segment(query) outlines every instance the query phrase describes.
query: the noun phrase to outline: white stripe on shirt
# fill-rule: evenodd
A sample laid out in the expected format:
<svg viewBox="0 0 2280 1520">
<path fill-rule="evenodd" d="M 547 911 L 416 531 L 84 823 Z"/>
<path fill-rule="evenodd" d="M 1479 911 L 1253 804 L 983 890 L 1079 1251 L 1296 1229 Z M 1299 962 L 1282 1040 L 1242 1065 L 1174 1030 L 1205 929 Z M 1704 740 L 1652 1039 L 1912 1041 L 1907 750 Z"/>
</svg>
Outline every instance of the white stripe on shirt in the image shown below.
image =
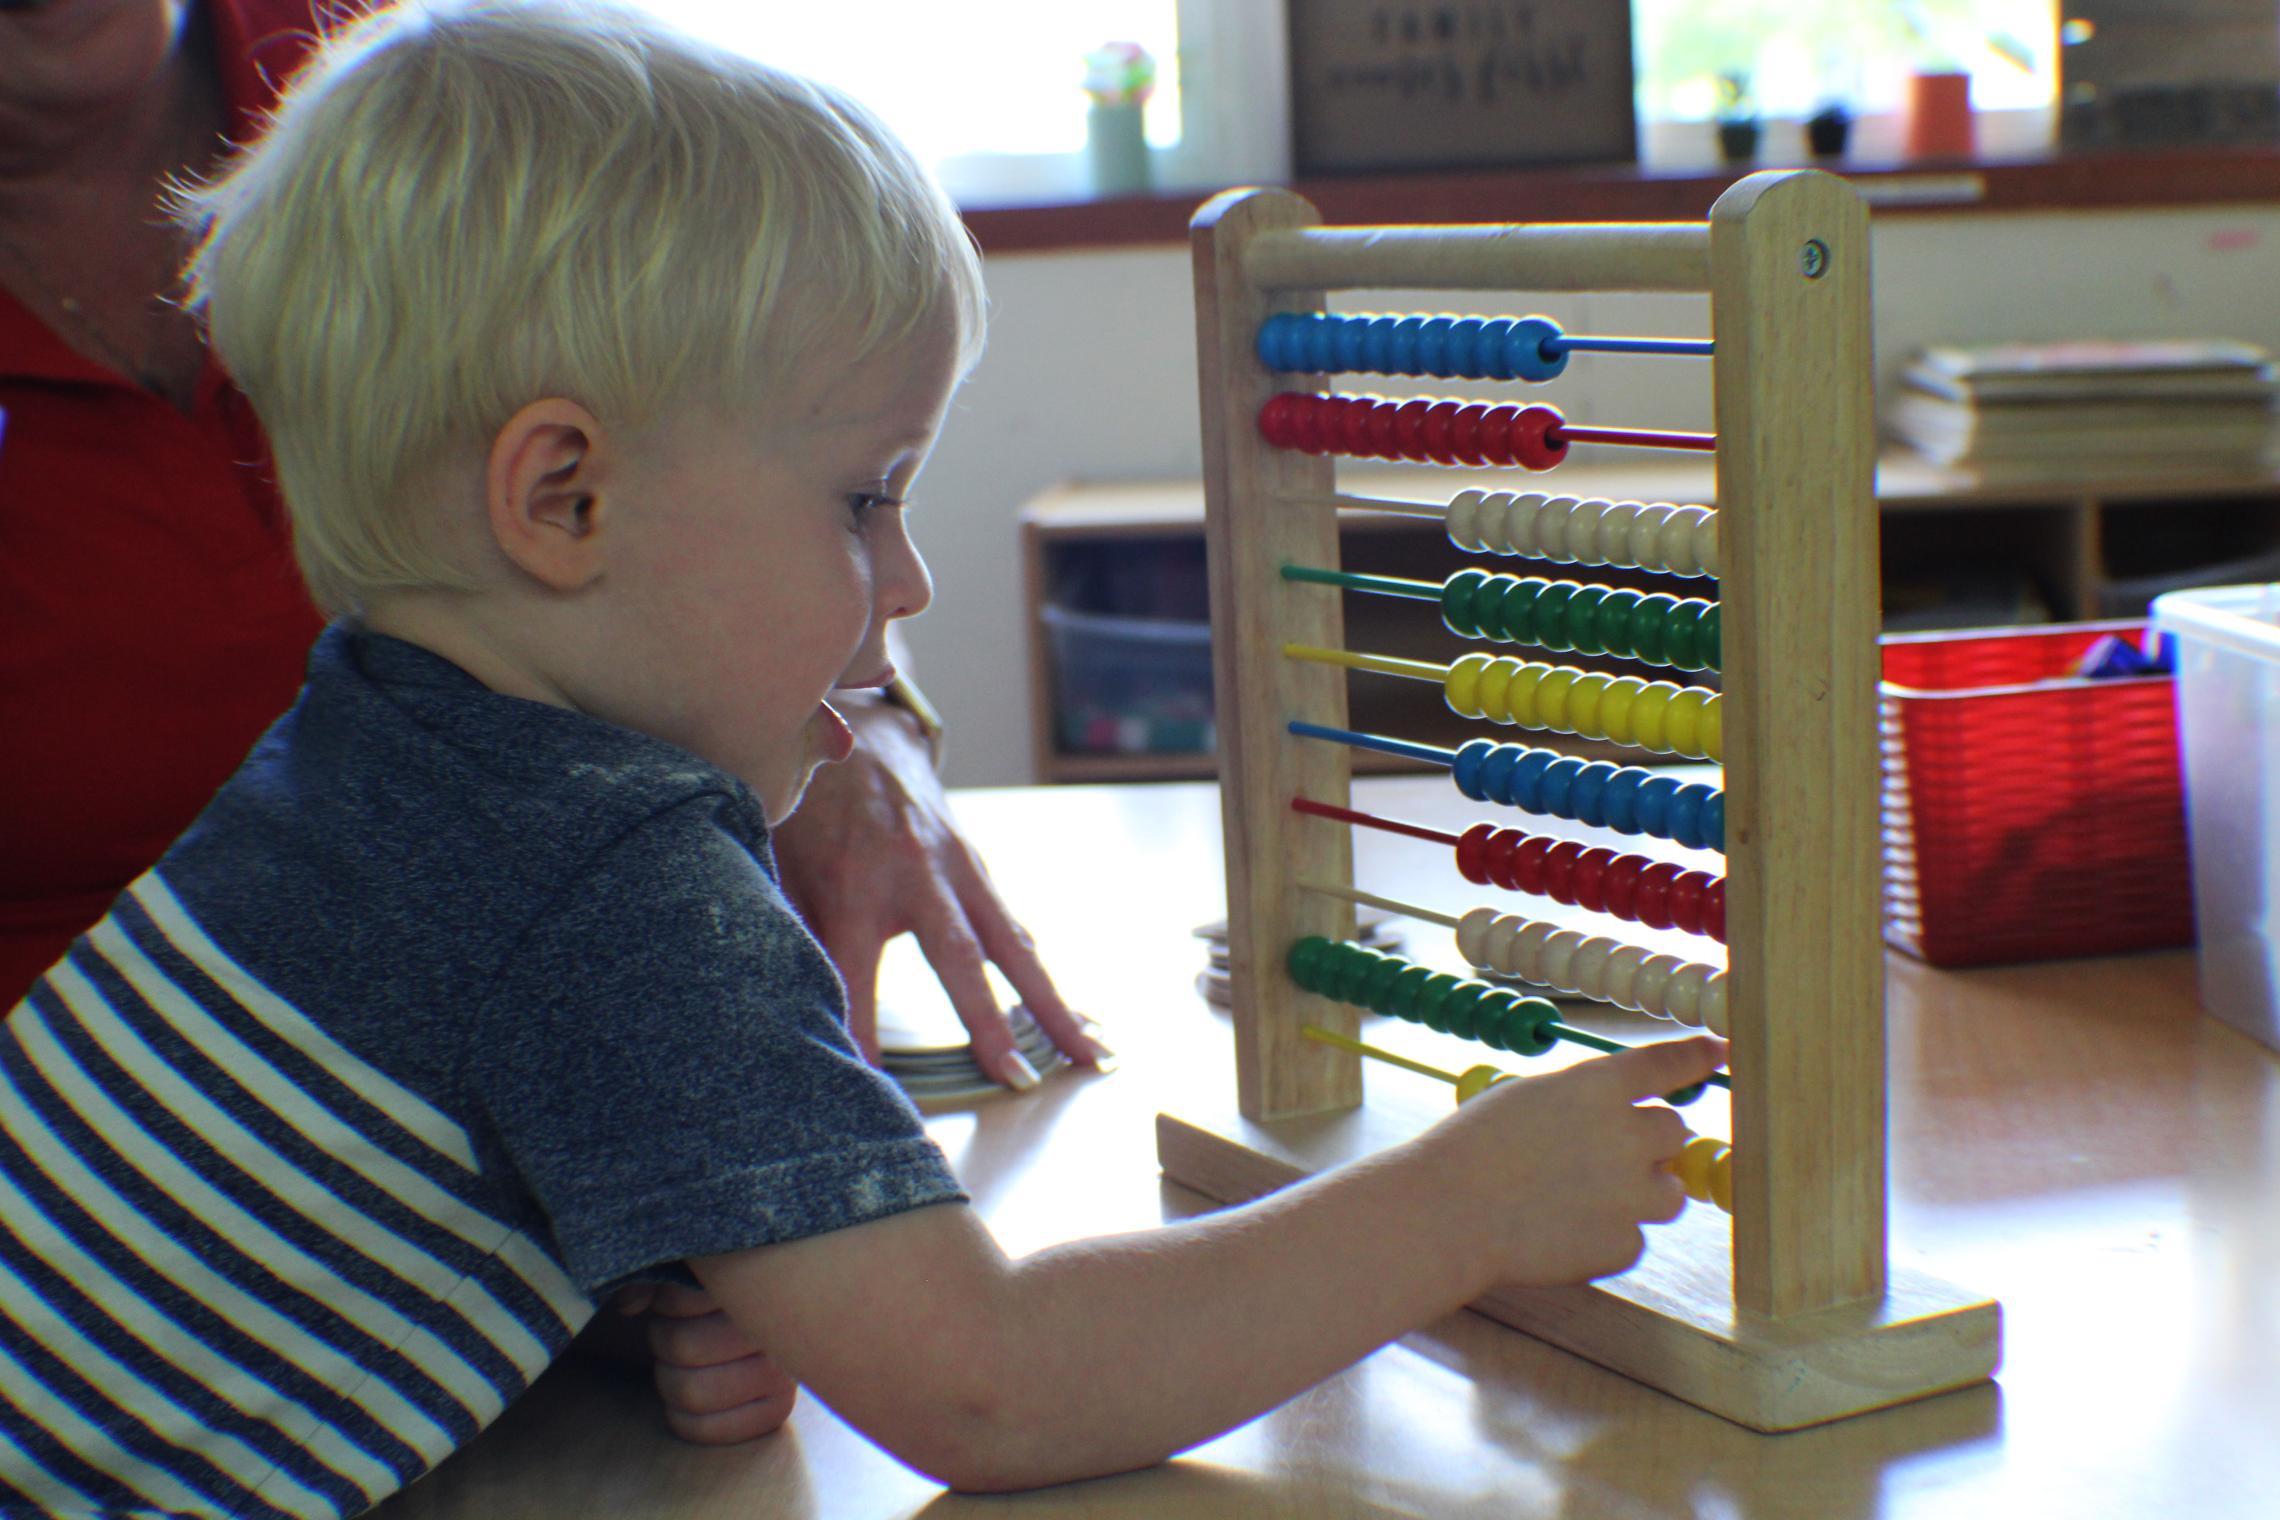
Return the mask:
<svg viewBox="0 0 2280 1520">
<path fill-rule="evenodd" d="M 233 1246 L 245 1260 L 317 1303 L 407 1360 L 483 1425 L 496 1417 L 505 1403 L 498 1388 L 432 1332 L 349 1281 L 277 1233 L 204 1180 L 121 1109 L 71 1057 L 36 1006 L 21 1006 L 8 1021 L 33 1065 L 80 1118 L 144 1180 Z M 60 962 L 48 975 L 50 986 L 79 973 Z"/>
<path fill-rule="evenodd" d="M 57 1396 L 0 1346 L 0 1387 L 11 1404 L 79 1459 L 137 1493 L 160 1510 L 172 1512 L 211 1512 L 211 1501 L 162 1468 L 150 1464 L 123 1447 L 68 1402 Z"/>
<path fill-rule="evenodd" d="M 205 1264 L 197 1255 L 130 1205 L 54 1133 L 0 1067 L 0 1125 L 53 1186 L 100 1223 L 109 1235 L 161 1276 L 250 1339 L 365 1412 L 378 1425 L 433 1467 L 454 1449 L 453 1437 L 384 1377 L 359 1364 Z M 12 1028 L 38 1013 L 27 1001 L 6 1022 Z"/>
<path fill-rule="evenodd" d="M 87 1337 L 13 1273 L 0 1268 L 0 1310 L 59 1362 L 90 1384 L 108 1402 L 169 1446 L 199 1454 L 241 1488 L 269 1487 L 268 1502 L 289 1513 L 312 1520 L 338 1515 L 338 1505 L 277 1471 L 278 1465 L 233 1436 L 214 1430 Z"/>
<path fill-rule="evenodd" d="M 9 1437 L 4 1424 L 0 1424 L 0 1476 L 44 1511 L 54 1515 L 91 1514 L 98 1508 L 94 1499 L 49 1470 Z M 5 1390 L 0 1388 L 0 1401 L 6 1398 Z"/>
<path fill-rule="evenodd" d="M 139 877 L 127 890 L 170 943 L 278 1038 L 301 1053 L 429 1147 L 472 1174 L 479 1168 L 465 1130 L 414 1092 L 352 1053 L 243 969 L 228 954 L 215 945 L 154 869 Z"/>
<path fill-rule="evenodd" d="M 396 1159 L 295 1084 L 231 1032 L 139 949 L 113 916 L 92 930 L 87 943 L 110 963 L 159 1017 L 224 1071 L 278 1119 L 409 1210 L 489 1256 L 498 1255 L 568 1328 L 592 1311 L 590 1303 L 552 1260 L 534 1249 L 510 1253 L 501 1247 L 516 1231 L 458 1199 L 426 1175 Z M 488 1331 L 484 1332 L 527 1377 L 535 1377 L 550 1361 L 542 1347 L 525 1332 L 521 1348 L 514 1350 Z"/>
<path fill-rule="evenodd" d="M 470 1294 L 454 1294 L 467 1276 L 379 1223 L 300 1170 L 203 1095 L 126 1024 L 102 993 L 74 966 L 65 961 L 50 970 L 48 984 L 87 1033 L 140 1087 L 215 1151 L 294 1212 L 431 1299 L 450 1301 L 469 1327 L 530 1379 L 551 1361 L 543 1344 L 479 1282 Z"/>
<path fill-rule="evenodd" d="M 246 1417 L 269 1426 L 375 1503 L 401 1484 L 395 1471 L 354 1443 L 345 1433 L 278 1389 L 250 1374 L 239 1362 L 220 1354 L 132 1289 L 95 1258 L 78 1248 L 33 1200 L 0 1173 L 0 1216 L 9 1219 L 22 1246 L 85 1296 L 89 1304 L 154 1355 Z"/>
</svg>

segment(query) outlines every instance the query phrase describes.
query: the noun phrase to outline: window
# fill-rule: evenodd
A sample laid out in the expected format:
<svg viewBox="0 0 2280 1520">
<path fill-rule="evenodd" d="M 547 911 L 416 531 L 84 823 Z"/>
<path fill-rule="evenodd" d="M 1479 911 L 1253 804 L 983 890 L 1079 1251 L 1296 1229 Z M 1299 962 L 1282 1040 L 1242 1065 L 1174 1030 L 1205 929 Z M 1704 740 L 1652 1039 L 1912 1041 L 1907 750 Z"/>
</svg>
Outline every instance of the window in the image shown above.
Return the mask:
<svg viewBox="0 0 2280 1520">
<path fill-rule="evenodd" d="M 2054 0 L 1660 0 L 1633 0 L 1639 110 L 1643 120 L 1704 120 L 1718 114 L 1721 79 L 1738 85 L 1757 114 L 1800 119 L 1835 101 L 1860 114 L 1894 111 L 1899 106 L 1908 74 L 1921 71 L 1961 71 L 1972 75 L 1973 106 L 1979 111 L 2045 110 L 2055 99 L 2057 34 Z"/>
<path fill-rule="evenodd" d="M 1159 74 L 1145 118 L 1159 186 L 1188 190 L 1288 178 L 1287 79 L 1280 0 L 860 0 L 834 7 L 780 0 L 637 0 L 651 10 L 716 43 L 846 89 L 881 115 L 969 206 L 1080 199 L 1086 196 L 1084 56 L 1110 41 L 1136 41 L 1156 58 Z M 1960 70 L 1970 74 L 1982 152 L 2047 145 L 2056 93 L 2058 34 L 2055 0 L 1632 0 L 1642 152 L 1649 164 L 1678 165 L 1716 155 L 1706 121 L 1719 114 L 1721 85 L 1742 90 L 1750 113 L 1792 123 L 1835 101 L 1863 120 L 1855 148 L 1868 158 L 1897 149 L 1896 117 L 1910 72 Z M 1477 0 L 1383 0 L 1388 9 L 1460 8 Z"/>
<path fill-rule="evenodd" d="M 1109 41 L 1137 41 L 1158 60 L 1157 84 L 1146 111 L 1148 138 L 1160 150 L 1180 144 L 1182 109 L 1175 0 L 990 0 L 978 5 L 936 0 L 875 0 L 837 6 L 757 0 L 638 0 L 645 8 L 719 45 L 843 89 L 873 110 L 923 159 L 936 165 L 954 194 L 967 201 L 1081 196 L 1088 99 L 1082 90 L 1086 55 Z"/>
</svg>

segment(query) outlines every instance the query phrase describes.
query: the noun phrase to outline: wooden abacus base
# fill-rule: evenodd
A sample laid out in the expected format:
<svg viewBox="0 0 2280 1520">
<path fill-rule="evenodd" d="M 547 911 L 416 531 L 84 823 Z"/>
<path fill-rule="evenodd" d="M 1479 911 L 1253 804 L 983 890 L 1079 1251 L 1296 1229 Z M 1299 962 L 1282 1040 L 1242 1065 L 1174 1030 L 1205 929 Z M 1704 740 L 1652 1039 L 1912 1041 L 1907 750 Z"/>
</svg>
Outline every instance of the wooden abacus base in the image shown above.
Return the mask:
<svg viewBox="0 0 2280 1520">
<path fill-rule="evenodd" d="M 1929 1276 L 1895 1268 L 1885 1297 L 1779 1321 L 1738 1314 L 1731 1300 L 1730 1220 L 1709 1205 L 1691 1204 L 1677 1222 L 1650 1228 L 1648 1254 L 1629 1272 L 1585 1287 L 1497 1289 L 1470 1306 L 1476 1312 L 1749 1428 L 1770 1433 L 1799 1429 L 1969 1386 L 1990 1379 L 1998 1361 L 1999 1305 Z M 1170 1179 L 1224 1204 L 1239 1204 L 1414 1136 L 1445 1109 L 1445 1101 L 1429 1108 L 1373 1093 L 1368 1105 L 1259 1125 L 1232 1111 L 1209 1116 L 1158 1115 L 1159 1162 Z"/>
</svg>

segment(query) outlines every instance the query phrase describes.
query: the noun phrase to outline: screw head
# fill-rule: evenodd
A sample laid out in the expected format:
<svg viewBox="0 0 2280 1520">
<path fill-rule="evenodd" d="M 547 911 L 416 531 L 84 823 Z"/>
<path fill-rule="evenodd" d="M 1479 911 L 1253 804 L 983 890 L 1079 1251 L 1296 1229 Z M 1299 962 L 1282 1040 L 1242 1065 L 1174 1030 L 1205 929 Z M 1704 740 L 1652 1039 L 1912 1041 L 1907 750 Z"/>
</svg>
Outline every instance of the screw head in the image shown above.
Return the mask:
<svg viewBox="0 0 2280 1520">
<path fill-rule="evenodd" d="M 1812 239 L 1803 244 L 1800 255 L 1800 266 L 1802 274 L 1808 279 L 1817 279 L 1826 273 L 1830 262 L 1829 251 L 1825 243 L 1818 239 Z"/>
</svg>

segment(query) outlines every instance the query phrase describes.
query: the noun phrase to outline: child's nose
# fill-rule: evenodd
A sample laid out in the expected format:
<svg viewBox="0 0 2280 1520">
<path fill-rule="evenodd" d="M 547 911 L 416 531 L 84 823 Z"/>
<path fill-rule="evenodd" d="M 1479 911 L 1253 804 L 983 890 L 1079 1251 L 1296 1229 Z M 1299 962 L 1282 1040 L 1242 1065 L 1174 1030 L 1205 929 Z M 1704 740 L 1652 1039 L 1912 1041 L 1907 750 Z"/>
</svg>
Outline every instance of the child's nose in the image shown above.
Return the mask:
<svg viewBox="0 0 2280 1520">
<path fill-rule="evenodd" d="M 894 516 L 895 528 L 883 559 L 879 590 L 879 603 L 885 620 L 916 616 L 931 603 L 933 592 L 931 577 L 919 552 L 908 534 L 906 521 L 900 512 Z"/>
</svg>

